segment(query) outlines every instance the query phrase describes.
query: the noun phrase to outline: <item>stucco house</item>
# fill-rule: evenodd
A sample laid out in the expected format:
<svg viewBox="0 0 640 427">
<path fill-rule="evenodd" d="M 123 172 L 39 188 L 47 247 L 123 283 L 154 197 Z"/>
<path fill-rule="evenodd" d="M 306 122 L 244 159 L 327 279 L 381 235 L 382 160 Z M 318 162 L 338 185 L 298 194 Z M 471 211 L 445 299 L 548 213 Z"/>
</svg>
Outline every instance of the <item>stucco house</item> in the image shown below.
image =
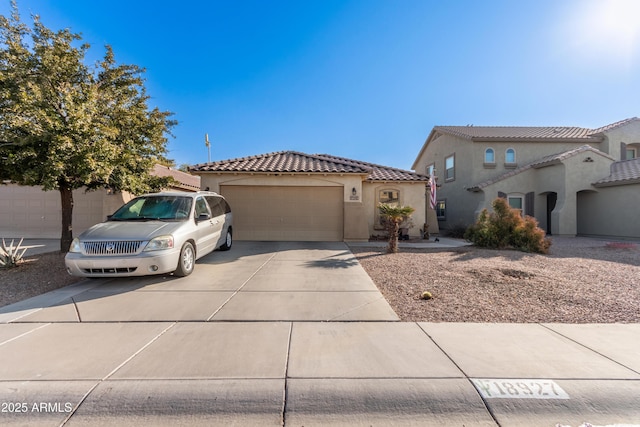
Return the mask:
<svg viewBox="0 0 640 427">
<path fill-rule="evenodd" d="M 44 191 L 38 186 L 22 186 L 10 183 L 2 183 L 0 187 L 0 237 L 9 238 L 59 238 L 61 233 L 61 208 L 60 195 L 58 191 Z M 87 192 L 83 189 L 74 190 L 73 231 L 75 236 L 95 224 L 101 222 L 123 204 L 132 199 L 132 194 L 125 192 L 116 192 L 104 189 Z M 193 192 L 200 190 L 200 181 L 198 177 L 161 165 L 155 165 L 152 173 L 157 176 L 164 177 L 169 176 L 173 178 L 174 182 L 168 190 Z"/>
<path fill-rule="evenodd" d="M 576 127 L 507 127 L 481 126 L 435 126 L 428 136 L 412 167 L 418 173 L 435 176 L 437 180 L 437 200 L 436 213 L 439 225 L 443 230 L 466 226 L 473 222 L 482 209 L 489 208 L 496 197 L 506 197 L 510 205 L 537 219 L 542 229 L 553 235 L 580 235 L 627 238 L 640 238 L 640 223 L 637 219 L 640 212 L 640 119 L 633 117 L 596 129 Z"/>
<path fill-rule="evenodd" d="M 282 151 L 253 156 L 219 161 L 191 166 L 190 172 L 200 176 L 202 188 L 220 193 L 229 201 L 234 213 L 234 238 L 241 240 L 356 241 L 368 240 L 370 236 L 384 234 L 377 207 L 380 202 L 408 205 L 416 208 L 409 231 L 410 237 L 420 237 L 422 228 L 425 222 L 426 176 L 413 172 L 325 154 L 309 154 L 293 151 Z"/>
</svg>

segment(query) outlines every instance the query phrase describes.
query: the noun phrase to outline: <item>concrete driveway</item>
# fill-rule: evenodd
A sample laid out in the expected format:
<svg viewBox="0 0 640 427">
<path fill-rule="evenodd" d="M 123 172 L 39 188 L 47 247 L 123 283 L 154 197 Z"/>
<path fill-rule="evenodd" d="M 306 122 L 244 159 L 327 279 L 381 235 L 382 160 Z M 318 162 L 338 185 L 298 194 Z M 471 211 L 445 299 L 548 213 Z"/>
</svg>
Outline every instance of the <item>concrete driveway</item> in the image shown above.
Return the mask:
<svg viewBox="0 0 640 427">
<path fill-rule="evenodd" d="M 39 322 L 226 321 L 398 321 L 397 316 L 345 244 L 329 242 L 236 242 L 231 251 L 212 253 L 198 261 L 194 273 L 188 277 L 156 276 L 137 278 L 94 279 L 52 295 L 45 301 L 37 301 L 8 316 L 0 314 L 0 321 Z"/>
</svg>

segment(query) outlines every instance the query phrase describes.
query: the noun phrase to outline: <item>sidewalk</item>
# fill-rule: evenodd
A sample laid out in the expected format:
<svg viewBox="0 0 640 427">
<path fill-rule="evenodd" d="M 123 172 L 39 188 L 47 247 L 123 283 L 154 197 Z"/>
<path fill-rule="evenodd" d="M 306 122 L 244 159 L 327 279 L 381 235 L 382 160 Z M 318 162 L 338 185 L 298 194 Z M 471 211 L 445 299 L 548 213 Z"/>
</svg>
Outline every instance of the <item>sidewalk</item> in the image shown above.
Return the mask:
<svg viewBox="0 0 640 427">
<path fill-rule="evenodd" d="M 137 322 L 129 323 L 20 323 L 0 325 L 0 401 L 28 403 L 27 413 L 1 413 L 2 425 L 28 424 L 58 425 L 70 415 L 70 425 L 272 425 L 311 426 L 315 425 L 514 426 L 596 425 L 640 424 L 640 325 L 476 324 L 448 324 L 383 322 Z M 57 410 L 33 411 L 33 404 L 59 404 Z"/>
</svg>

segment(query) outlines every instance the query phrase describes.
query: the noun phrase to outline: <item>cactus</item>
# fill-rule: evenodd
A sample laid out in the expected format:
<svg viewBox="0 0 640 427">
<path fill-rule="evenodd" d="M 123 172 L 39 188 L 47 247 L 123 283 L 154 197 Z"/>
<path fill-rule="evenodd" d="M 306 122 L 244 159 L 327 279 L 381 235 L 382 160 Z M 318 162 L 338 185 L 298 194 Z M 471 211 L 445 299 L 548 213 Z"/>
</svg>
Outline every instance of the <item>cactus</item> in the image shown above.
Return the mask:
<svg viewBox="0 0 640 427">
<path fill-rule="evenodd" d="M 9 246 L 8 247 L 4 239 L 2 239 L 2 245 L 0 249 L 0 268 L 8 268 L 17 266 L 17 265 L 23 257 L 27 249 L 27 248 L 20 247 L 24 239 L 20 239 L 20 241 L 15 247 L 13 238 Z"/>
</svg>

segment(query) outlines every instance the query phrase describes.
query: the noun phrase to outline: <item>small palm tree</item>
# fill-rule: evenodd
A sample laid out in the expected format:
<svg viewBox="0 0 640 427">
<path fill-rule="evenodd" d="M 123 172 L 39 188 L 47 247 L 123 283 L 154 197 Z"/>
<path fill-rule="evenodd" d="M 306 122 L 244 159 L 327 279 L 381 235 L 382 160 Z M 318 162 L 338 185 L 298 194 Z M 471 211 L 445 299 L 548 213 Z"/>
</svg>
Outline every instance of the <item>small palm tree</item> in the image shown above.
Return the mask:
<svg viewBox="0 0 640 427">
<path fill-rule="evenodd" d="M 387 253 L 398 253 L 398 233 L 400 224 L 412 215 L 411 214 L 416 210 L 409 206 L 396 206 L 384 203 L 380 203 L 378 207 L 381 215 L 384 219 L 387 226 L 389 242 L 387 249 Z"/>
</svg>

